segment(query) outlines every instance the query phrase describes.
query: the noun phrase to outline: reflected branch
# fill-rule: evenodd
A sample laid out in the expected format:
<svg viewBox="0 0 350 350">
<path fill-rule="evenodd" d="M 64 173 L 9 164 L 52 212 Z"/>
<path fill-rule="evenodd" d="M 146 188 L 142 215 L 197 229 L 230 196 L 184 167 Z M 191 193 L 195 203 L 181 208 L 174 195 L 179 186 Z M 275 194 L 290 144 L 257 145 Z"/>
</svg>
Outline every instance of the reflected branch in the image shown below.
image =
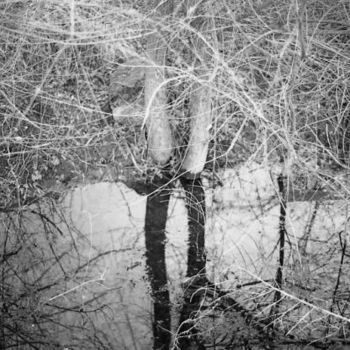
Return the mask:
<svg viewBox="0 0 350 350">
<path fill-rule="evenodd" d="M 276 276 L 275 280 L 277 289 L 276 289 L 274 297 L 274 307 L 271 308 L 270 316 L 275 316 L 278 312 L 280 303 L 282 298 L 281 293 L 283 278 L 284 257 L 285 253 L 286 221 L 287 200 L 286 195 L 286 188 L 285 184 L 286 178 L 283 174 L 280 174 L 277 179 L 279 194 L 280 205 L 279 228 L 279 258 L 278 260 L 279 264 L 277 269 Z"/>
</svg>

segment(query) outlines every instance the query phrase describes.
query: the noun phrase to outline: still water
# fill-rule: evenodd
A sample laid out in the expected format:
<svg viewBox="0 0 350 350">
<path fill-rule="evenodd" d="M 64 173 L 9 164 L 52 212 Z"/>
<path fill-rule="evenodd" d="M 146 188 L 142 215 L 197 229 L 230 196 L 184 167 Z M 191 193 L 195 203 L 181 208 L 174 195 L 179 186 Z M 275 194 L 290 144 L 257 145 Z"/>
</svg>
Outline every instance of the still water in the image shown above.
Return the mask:
<svg viewBox="0 0 350 350">
<path fill-rule="evenodd" d="M 34 243 L 40 246 L 42 264 L 33 258 L 23 257 L 22 264 L 33 266 L 30 279 L 51 282 L 53 287 L 45 289 L 41 294 L 40 308 L 54 315 L 57 322 L 54 331 L 58 347 L 62 349 L 153 349 L 155 285 L 150 280 L 149 252 L 145 236 L 145 223 L 147 196 L 138 194 L 122 183 L 97 183 L 80 186 L 68 192 L 60 201 L 59 210 L 52 213 L 49 208 L 41 208 L 60 228 L 60 234 L 48 234 L 43 224 L 36 222 L 37 218 L 29 212 L 25 213 L 25 220 L 33 233 L 27 237 L 27 247 Z M 268 169 L 255 165 L 238 171 L 228 170 L 223 175 L 223 186 L 212 190 L 204 182 L 206 207 L 205 243 L 206 273 L 208 280 L 223 290 L 232 290 L 235 300 L 249 308 L 257 303 L 256 295 L 262 300 L 268 300 L 271 295 L 271 281 L 275 278 L 278 256 L 278 234 L 280 209 L 275 181 Z M 289 202 L 287 220 L 288 242 L 286 249 L 286 273 L 294 288 L 300 282 L 305 288 L 298 291 L 298 297 L 306 297 L 305 290 L 316 291 L 327 272 L 329 283 L 333 283 L 337 263 L 330 266 L 328 271 L 317 259 L 324 257 L 337 239 L 336 235 L 343 230 L 347 212 L 347 203 L 329 201 L 315 207 L 315 202 Z M 189 230 L 184 189 L 178 184 L 172 189 L 168 205 L 164 242 L 166 287 L 168 293 L 171 324 L 170 337 L 173 341 L 178 330 L 185 289 L 188 284 L 188 244 Z M 328 259 L 338 261 L 338 256 L 335 247 Z M 332 296 L 323 288 L 321 293 L 324 300 Z M 301 255 L 300 244 L 301 238 L 305 249 Z M 37 331 L 38 323 L 31 326 Z M 313 335 L 311 329 L 304 332 Z M 314 320 L 319 316 L 315 310 Z M 51 271 L 43 273 L 46 268 Z M 321 297 L 316 293 L 315 298 Z"/>
</svg>

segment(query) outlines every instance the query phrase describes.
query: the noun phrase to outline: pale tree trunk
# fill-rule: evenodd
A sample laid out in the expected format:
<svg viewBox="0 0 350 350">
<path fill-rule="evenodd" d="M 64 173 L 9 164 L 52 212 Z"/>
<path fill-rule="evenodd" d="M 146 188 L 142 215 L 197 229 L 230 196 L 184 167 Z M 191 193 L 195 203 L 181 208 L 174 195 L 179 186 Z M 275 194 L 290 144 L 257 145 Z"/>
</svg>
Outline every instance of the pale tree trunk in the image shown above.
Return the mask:
<svg viewBox="0 0 350 350">
<path fill-rule="evenodd" d="M 201 59 L 197 59 L 196 70 L 198 74 L 198 80 L 193 85 L 190 96 L 190 115 L 191 119 L 190 128 L 190 135 L 185 156 L 182 165 L 182 169 L 186 177 L 191 178 L 199 177 L 205 165 L 208 151 L 208 147 L 210 139 L 210 130 L 212 121 L 211 106 L 211 92 L 207 78 L 208 74 L 203 63 L 209 63 L 211 58 L 207 51 L 206 45 L 200 37 L 192 39 L 193 49 L 200 55 Z M 191 13 L 195 14 L 203 10 L 203 3 L 199 0 L 187 0 L 187 8 Z M 191 25 L 202 33 L 209 29 L 210 23 L 204 23 L 198 16 L 199 20 L 195 19 Z"/>
<path fill-rule="evenodd" d="M 182 166 L 183 171 L 186 172 L 186 177 L 195 178 L 200 175 L 205 165 L 208 151 L 208 146 L 210 138 L 210 128 L 212 120 L 211 111 L 210 90 L 207 86 L 202 86 L 200 83 L 196 83 L 191 93 L 190 100 L 190 115 L 191 119 L 190 128 L 190 136 L 184 160 Z"/>
<path fill-rule="evenodd" d="M 174 144 L 169 119 L 167 108 L 167 99 L 165 79 L 165 70 L 164 70 L 166 54 L 166 42 L 154 27 L 152 33 L 147 36 L 147 55 L 149 67 L 146 68 L 145 81 L 145 95 L 146 117 L 146 123 L 148 135 L 147 139 L 148 145 L 148 152 L 151 158 L 159 165 L 165 165 L 170 159 Z M 148 0 L 148 8 L 153 10 L 155 17 L 155 22 L 172 12 L 172 1 Z"/>
</svg>

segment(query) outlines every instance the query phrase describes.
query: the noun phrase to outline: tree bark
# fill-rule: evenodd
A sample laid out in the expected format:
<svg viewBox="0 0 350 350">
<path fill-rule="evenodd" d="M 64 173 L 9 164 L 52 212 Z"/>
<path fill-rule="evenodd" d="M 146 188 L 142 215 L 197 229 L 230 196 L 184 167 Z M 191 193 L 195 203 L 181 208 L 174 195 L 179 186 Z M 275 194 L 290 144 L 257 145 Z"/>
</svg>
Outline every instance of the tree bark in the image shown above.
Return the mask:
<svg viewBox="0 0 350 350">
<path fill-rule="evenodd" d="M 151 33 L 148 34 L 146 48 L 148 61 L 148 65 L 145 76 L 145 87 L 146 125 L 148 134 L 147 138 L 149 155 L 158 165 L 165 165 L 170 159 L 173 149 L 174 144 L 168 115 L 167 106 L 166 80 L 165 75 L 166 44 L 158 28 L 151 28 Z M 163 19 L 172 12 L 172 1 L 149 0 L 148 5 L 152 10 L 155 15 L 155 22 L 159 19 Z"/>
<path fill-rule="evenodd" d="M 210 136 L 210 128 L 212 119 L 211 116 L 211 109 L 210 92 L 208 88 L 199 83 L 195 83 L 190 96 L 190 113 L 191 119 L 190 128 L 190 136 L 185 157 L 183 161 L 182 168 L 183 170 L 189 178 L 194 178 L 198 177 L 204 168 L 206 161 Z"/>
<path fill-rule="evenodd" d="M 210 130 L 212 121 L 211 108 L 211 93 L 207 79 L 205 78 L 208 74 L 206 65 L 211 59 L 210 55 L 207 51 L 206 43 L 201 36 L 195 37 L 191 39 L 193 46 L 194 56 L 196 60 L 196 70 L 198 75 L 198 79 L 193 85 L 190 97 L 190 115 L 191 119 L 190 128 L 190 136 L 185 157 L 183 161 L 182 168 L 187 178 L 195 178 L 199 177 L 205 165 L 208 151 L 208 147 L 210 139 Z M 210 32 L 210 24 L 207 19 L 203 19 L 207 16 L 204 4 L 199 0 L 188 0 L 187 5 L 188 15 L 193 17 L 191 25 L 203 35 Z"/>
</svg>

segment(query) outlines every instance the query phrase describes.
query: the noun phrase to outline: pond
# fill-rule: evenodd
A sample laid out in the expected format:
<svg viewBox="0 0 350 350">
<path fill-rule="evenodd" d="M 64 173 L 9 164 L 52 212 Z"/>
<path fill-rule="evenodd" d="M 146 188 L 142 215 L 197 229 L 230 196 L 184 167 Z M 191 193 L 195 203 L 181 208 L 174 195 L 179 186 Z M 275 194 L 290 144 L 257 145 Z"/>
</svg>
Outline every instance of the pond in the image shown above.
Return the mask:
<svg viewBox="0 0 350 350">
<path fill-rule="evenodd" d="M 211 348 L 218 349 L 243 348 L 249 339 L 251 348 L 261 349 L 266 342 L 279 348 L 299 348 L 310 342 L 324 342 L 335 335 L 338 340 L 348 335 L 349 291 L 346 276 L 349 271 L 349 259 L 346 250 L 346 227 L 349 216 L 347 202 L 338 200 L 287 202 L 282 293 L 276 303 L 276 277 L 280 257 L 279 240 L 281 209 L 275 175 L 268 169 L 254 164 L 238 170 L 226 170 L 221 176 L 223 184 L 213 190 L 207 180 L 197 183 L 194 192 L 178 181 L 170 189 L 165 178 L 157 184 L 138 187 L 137 192 L 122 183 L 98 183 L 79 186 L 67 192 L 59 203 L 46 200 L 25 208 L 16 214 L 3 215 L 2 228 L 3 268 L 3 280 L 14 290 L 6 308 L 26 307 L 26 314 L 16 320 L 16 337 L 10 325 L 4 328 L 11 346 L 25 349 L 35 339 L 42 339 L 37 347 L 47 342 L 61 349 L 128 349 Z M 272 323 L 281 332 L 275 334 L 270 329 Z M 259 320 L 246 322 L 255 315 Z"/>
</svg>

